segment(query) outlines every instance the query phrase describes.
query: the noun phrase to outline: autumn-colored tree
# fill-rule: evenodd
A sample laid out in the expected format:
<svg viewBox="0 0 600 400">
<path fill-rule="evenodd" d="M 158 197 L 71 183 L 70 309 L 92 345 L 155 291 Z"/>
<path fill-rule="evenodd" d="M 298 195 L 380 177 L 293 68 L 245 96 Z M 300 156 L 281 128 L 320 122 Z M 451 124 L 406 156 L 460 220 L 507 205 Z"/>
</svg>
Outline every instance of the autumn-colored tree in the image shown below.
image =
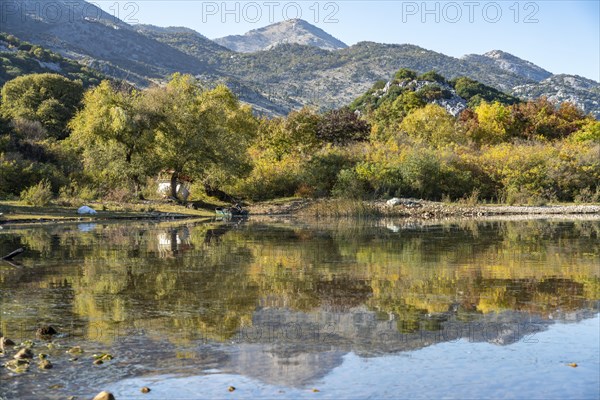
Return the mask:
<svg viewBox="0 0 600 400">
<path fill-rule="evenodd" d="M 552 140 L 565 138 L 582 127 L 587 121 L 585 114 L 574 105 L 568 102 L 564 102 L 558 107 L 546 98 L 543 97 L 538 99 L 522 103 L 515 106 L 513 110 L 514 118 L 516 122 L 516 134 L 527 139 L 533 139 Z"/>
<path fill-rule="evenodd" d="M 446 109 L 434 104 L 428 104 L 427 106 L 414 110 L 404 119 L 400 125 L 400 131 L 417 140 L 439 146 L 450 143 L 456 140 L 454 124 L 455 122 L 453 117 L 447 113 Z"/>
<path fill-rule="evenodd" d="M 510 108 L 498 102 L 491 103 L 483 102 L 474 109 L 477 118 L 478 124 L 476 129 L 469 132 L 472 138 L 476 143 L 483 144 L 488 144 L 499 143 L 505 141 L 509 138 L 509 131 L 512 122 L 512 118 Z"/>
</svg>

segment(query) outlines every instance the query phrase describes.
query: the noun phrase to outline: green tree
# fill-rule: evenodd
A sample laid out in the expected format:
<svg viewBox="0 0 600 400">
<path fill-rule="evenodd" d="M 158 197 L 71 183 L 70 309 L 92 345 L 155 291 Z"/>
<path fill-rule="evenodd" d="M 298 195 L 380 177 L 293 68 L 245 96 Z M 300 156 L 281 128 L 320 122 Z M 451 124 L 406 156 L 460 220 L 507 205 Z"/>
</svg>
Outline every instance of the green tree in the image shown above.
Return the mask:
<svg viewBox="0 0 600 400">
<path fill-rule="evenodd" d="M 280 161 L 286 156 L 292 154 L 301 157 L 307 156 L 313 153 L 319 146 L 321 142 L 318 136 L 319 127 L 323 121 L 321 116 L 312 109 L 305 107 L 300 110 L 290 112 L 286 118 L 276 118 L 261 121 L 260 132 L 260 138 L 261 146 L 266 153 L 272 155 L 275 160 Z"/>
<path fill-rule="evenodd" d="M 83 94 L 83 87 L 81 81 L 73 81 L 56 74 L 31 74 L 18 77 L 6 83 L 1 89 L 2 103 L 0 107 L 0 111 L 5 118 L 14 119 L 24 119 L 32 121 L 39 121 L 47 131 L 49 136 L 58 139 L 62 139 L 68 136 L 69 132 L 67 128 L 68 121 L 73 117 L 79 107 Z"/>
<path fill-rule="evenodd" d="M 250 107 L 241 105 L 237 98 L 224 86 L 219 86 L 212 90 L 202 90 L 192 76 L 175 74 L 165 87 L 152 90 L 152 95 L 159 107 L 161 116 L 155 135 L 154 151 L 162 168 L 171 171 L 171 196 L 177 198 L 176 187 L 179 176 L 183 174 L 189 175 L 205 180 L 218 171 L 229 173 L 243 172 L 248 166 L 247 149 L 256 132 L 256 120 L 252 115 Z"/>
<path fill-rule="evenodd" d="M 444 77 L 434 70 L 432 70 L 421 75 L 416 79 L 421 80 L 433 82 L 444 83 L 447 81 Z"/>
<path fill-rule="evenodd" d="M 417 78 L 417 73 L 409 69 L 403 68 L 402 68 L 395 73 L 394 78 L 395 80 L 400 81 L 409 80 L 413 80 Z"/>
<path fill-rule="evenodd" d="M 73 131 L 72 142 L 83 151 L 84 163 L 95 176 L 110 186 L 114 186 L 122 183 L 124 177 L 135 185 L 136 193 L 140 188 L 142 179 L 149 171 L 150 166 L 147 157 L 153 138 L 153 129 L 158 124 L 159 116 L 155 101 L 149 92 L 117 90 L 109 81 L 103 81 L 99 86 L 85 93 L 83 102 L 85 107 L 71 121 L 70 126 Z"/>
</svg>

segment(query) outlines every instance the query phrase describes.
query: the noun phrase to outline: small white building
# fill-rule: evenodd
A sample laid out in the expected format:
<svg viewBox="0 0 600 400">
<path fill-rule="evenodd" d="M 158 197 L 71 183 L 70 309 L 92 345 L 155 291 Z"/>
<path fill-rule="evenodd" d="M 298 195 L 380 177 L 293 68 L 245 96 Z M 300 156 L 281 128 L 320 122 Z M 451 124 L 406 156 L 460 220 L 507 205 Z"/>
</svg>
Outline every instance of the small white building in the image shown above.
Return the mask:
<svg viewBox="0 0 600 400">
<path fill-rule="evenodd" d="M 171 180 L 170 178 L 173 172 L 174 171 L 162 171 L 158 179 L 158 184 L 157 193 L 161 195 L 165 198 L 169 197 L 171 194 Z M 176 192 L 179 199 L 186 201 L 190 195 L 189 186 L 192 181 L 193 180 L 189 177 L 181 175 L 178 179 L 176 188 Z"/>
</svg>

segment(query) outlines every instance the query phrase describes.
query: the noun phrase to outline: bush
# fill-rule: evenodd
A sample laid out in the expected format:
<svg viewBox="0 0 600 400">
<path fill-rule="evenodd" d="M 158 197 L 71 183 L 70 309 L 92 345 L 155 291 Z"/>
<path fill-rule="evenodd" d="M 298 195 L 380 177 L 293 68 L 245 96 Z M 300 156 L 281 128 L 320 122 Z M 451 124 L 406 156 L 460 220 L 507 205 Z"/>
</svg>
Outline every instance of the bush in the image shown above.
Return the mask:
<svg viewBox="0 0 600 400">
<path fill-rule="evenodd" d="M 341 151 L 334 149 L 327 149 L 316 155 L 306 164 L 302 178 L 303 184 L 303 193 L 313 192 L 313 197 L 324 197 L 330 195 L 337 181 L 340 171 L 351 168 L 354 163 L 349 157 Z"/>
<path fill-rule="evenodd" d="M 582 189 L 574 198 L 575 203 L 596 203 L 600 202 L 600 185 L 594 190 L 587 188 Z"/>
<path fill-rule="evenodd" d="M 37 184 L 28 188 L 21 192 L 20 199 L 27 204 L 40 207 L 45 206 L 49 204 L 53 197 L 52 189 L 50 183 L 46 178 Z"/>
<path fill-rule="evenodd" d="M 279 197 L 286 197 L 293 196 L 297 191 L 301 183 L 300 177 L 301 173 L 301 166 L 300 160 L 292 156 L 284 157 L 280 162 L 266 159 L 261 159 L 257 161 L 252 172 L 249 177 L 239 182 L 234 190 L 243 197 L 250 198 L 255 201 L 271 199 Z"/>
<path fill-rule="evenodd" d="M 368 183 L 361 179 L 361 178 L 354 169 L 347 169 L 339 172 L 336 183 L 332 191 L 332 193 L 335 197 L 353 199 L 365 199 L 371 191 Z"/>
</svg>

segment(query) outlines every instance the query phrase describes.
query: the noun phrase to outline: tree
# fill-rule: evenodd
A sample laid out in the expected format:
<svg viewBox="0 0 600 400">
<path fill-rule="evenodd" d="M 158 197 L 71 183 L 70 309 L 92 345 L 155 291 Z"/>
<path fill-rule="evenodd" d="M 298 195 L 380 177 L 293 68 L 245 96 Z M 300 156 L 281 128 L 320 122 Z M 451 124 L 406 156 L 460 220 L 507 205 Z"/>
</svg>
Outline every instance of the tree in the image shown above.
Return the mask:
<svg viewBox="0 0 600 400">
<path fill-rule="evenodd" d="M 64 139 L 69 133 L 67 126 L 68 122 L 76 112 L 80 104 L 83 94 L 82 81 L 72 81 L 58 74 L 44 73 L 46 74 L 33 74 L 21 76 L 7 82 L 1 89 L 2 103 L 0 111 L 5 118 L 14 119 L 24 119 L 32 121 L 39 121 L 47 131 L 49 136 L 58 139 Z"/>
<path fill-rule="evenodd" d="M 475 113 L 477 117 L 478 125 L 476 129 L 470 133 L 476 143 L 494 144 L 506 141 L 509 137 L 510 129 L 512 122 L 512 116 L 509 108 L 498 102 L 491 103 L 483 102 L 475 108 Z"/>
<path fill-rule="evenodd" d="M 256 131 L 256 120 L 252 115 L 250 107 L 241 105 L 237 98 L 224 86 L 219 86 L 212 90 L 202 90 L 191 75 L 175 74 L 165 87 L 153 89 L 151 92 L 160 110 L 161 117 L 155 133 L 154 151 L 162 168 L 171 171 L 171 196 L 177 198 L 176 190 L 178 178 L 183 174 L 190 175 L 205 180 L 217 171 L 227 174 L 242 171 L 247 167 L 247 148 Z"/>
<path fill-rule="evenodd" d="M 572 104 L 568 102 L 564 102 L 558 107 L 547 99 L 543 97 L 538 99 L 519 104 L 513 110 L 517 124 L 517 135 L 529 139 L 543 139 L 547 140 L 562 139 L 568 136 L 579 129 L 587 123 L 588 119 L 582 111 Z"/>
<path fill-rule="evenodd" d="M 442 83 L 446 83 L 446 79 L 444 77 L 434 70 L 432 70 L 421 75 L 416 79 L 420 80 L 434 82 Z"/>
<path fill-rule="evenodd" d="M 454 118 L 446 112 L 444 108 L 434 104 L 429 104 L 423 108 L 420 108 L 413 111 L 404 119 L 400 125 L 400 130 L 410 136 L 419 140 L 439 146 L 445 144 L 449 143 L 455 140 Z"/>
<path fill-rule="evenodd" d="M 84 106 L 71 122 L 70 126 L 73 131 L 72 140 L 83 152 L 86 167 L 111 186 L 117 185 L 123 182 L 123 178 L 134 183 L 136 192 L 140 189 L 142 177 L 146 175 L 149 169 L 147 153 L 150 148 L 153 138 L 153 130 L 158 122 L 159 117 L 154 100 L 148 92 L 117 90 L 109 81 L 103 81 L 99 86 L 85 93 L 83 102 Z"/>
<path fill-rule="evenodd" d="M 337 145 L 343 145 L 355 141 L 364 141 L 368 139 L 370 128 L 369 124 L 365 120 L 360 118 L 356 112 L 353 112 L 347 107 L 335 110 L 331 110 L 323 114 L 322 118 L 317 125 L 317 139 L 323 142 L 330 143 Z"/>
<path fill-rule="evenodd" d="M 409 69 L 403 68 L 396 72 L 394 76 L 394 80 L 400 81 L 409 80 L 413 80 L 417 78 L 417 73 Z"/>
<path fill-rule="evenodd" d="M 312 154 L 318 148 L 320 141 L 317 134 L 322 117 L 311 108 L 305 107 L 300 110 L 290 112 L 286 118 L 274 118 L 270 120 L 262 120 L 259 129 L 260 146 L 268 154 L 270 153 L 275 160 L 280 161 L 286 156 L 292 154 L 301 157 Z"/>
<path fill-rule="evenodd" d="M 494 102 L 496 101 L 508 105 L 519 103 L 519 99 L 510 95 L 503 93 L 496 89 L 466 77 L 462 77 L 452 80 L 450 83 L 454 88 L 458 96 L 466 99 L 470 108 L 475 108 L 484 101 L 490 102 Z"/>
</svg>

